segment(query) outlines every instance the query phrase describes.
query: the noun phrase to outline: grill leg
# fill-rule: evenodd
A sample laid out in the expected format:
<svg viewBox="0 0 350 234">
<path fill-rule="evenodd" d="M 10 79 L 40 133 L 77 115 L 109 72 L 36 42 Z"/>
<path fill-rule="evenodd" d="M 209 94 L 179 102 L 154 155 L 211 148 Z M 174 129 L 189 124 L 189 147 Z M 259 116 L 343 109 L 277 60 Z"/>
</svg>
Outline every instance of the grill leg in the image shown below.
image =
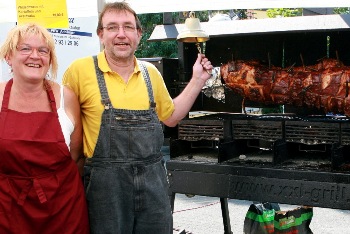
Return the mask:
<svg viewBox="0 0 350 234">
<path fill-rule="evenodd" d="M 231 226 L 230 221 L 229 212 L 227 198 L 220 198 L 221 208 L 223 221 L 224 227 L 224 234 L 233 234 L 231 230 Z"/>
<path fill-rule="evenodd" d="M 174 207 L 175 197 L 176 193 L 174 193 L 170 192 L 169 194 L 170 202 L 172 213 L 174 212 Z"/>
</svg>

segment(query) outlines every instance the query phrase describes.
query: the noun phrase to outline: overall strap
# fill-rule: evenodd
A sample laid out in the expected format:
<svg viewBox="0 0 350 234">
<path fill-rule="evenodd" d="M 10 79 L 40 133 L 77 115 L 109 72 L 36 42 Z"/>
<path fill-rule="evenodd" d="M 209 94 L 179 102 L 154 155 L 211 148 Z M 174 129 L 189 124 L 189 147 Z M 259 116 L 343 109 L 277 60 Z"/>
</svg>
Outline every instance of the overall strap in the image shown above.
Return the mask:
<svg viewBox="0 0 350 234">
<path fill-rule="evenodd" d="M 96 74 L 100 91 L 101 97 L 102 98 L 101 101 L 102 103 L 105 107 L 105 109 L 108 109 L 113 106 L 112 105 L 110 100 L 106 86 L 104 77 L 103 73 L 98 66 L 98 62 L 97 57 L 95 54 L 93 57 L 95 69 Z"/>
<path fill-rule="evenodd" d="M 47 93 L 48 97 L 51 107 L 51 109 L 53 113 L 57 113 L 56 103 L 55 99 L 51 86 L 47 80 L 45 78 L 44 81 L 44 86 Z M 62 96 L 61 98 L 63 98 Z"/>
<path fill-rule="evenodd" d="M 155 101 L 154 100 L 153 91 L 151 83 L 149 74 L 147 69 L 146 66 L 143 61 L 138 61 L 139 66 L 147 86 L 148 94 L 150 102 L 150 109 L 155 109 L 156 105 Z"/>
<path fill-rule="evenodd" d="M 7 83 L 5 87 L 5 88 L 3 96 L 2 106 L 1 111 L 9 110 L 8 109 L 9 100 L 11 88 L 13 83 L 13 79 L 11 78 Z"/>
<path fill-rule="evenodd" d="M 7 110 L 8 110 L 9 99 L 10 95 L 11 88 L 13 83 L 13 79 L 10 79 L 7 83 L 5 87 L 2 104 L 2 111 Z M 55 98 L 51 87 L 47 80 L 44 80 L 44 86 L 47 93 L 51 108 L 52 112 L 57 113 Z"/>
</svg>

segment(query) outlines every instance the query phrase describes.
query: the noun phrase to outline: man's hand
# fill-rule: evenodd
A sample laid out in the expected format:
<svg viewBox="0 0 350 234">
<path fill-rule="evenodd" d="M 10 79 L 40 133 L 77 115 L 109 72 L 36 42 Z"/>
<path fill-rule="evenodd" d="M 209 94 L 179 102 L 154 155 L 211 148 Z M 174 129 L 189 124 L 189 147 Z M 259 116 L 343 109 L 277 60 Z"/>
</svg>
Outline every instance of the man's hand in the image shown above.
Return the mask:
<svg viewBox="0 0 350 234">
<path fill-rule="evenodd" d="M 213 68 L 213 67 L 210 61 L 206 58 L 204 54 L 198 54 L 197 60 L 196 61 L 193 67 L 193 78 L 198 78 L 203 80 L 204 81 L 208 80 L 211 76 L 211 72 Z"/>
</svg>

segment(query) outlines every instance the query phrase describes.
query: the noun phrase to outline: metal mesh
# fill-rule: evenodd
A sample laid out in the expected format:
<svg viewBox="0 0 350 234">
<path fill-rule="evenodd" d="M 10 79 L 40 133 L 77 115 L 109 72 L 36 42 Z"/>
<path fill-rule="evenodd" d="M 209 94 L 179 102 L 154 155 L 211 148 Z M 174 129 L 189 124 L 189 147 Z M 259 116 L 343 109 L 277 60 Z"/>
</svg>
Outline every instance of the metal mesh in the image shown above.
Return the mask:
<svg viewBox="0 0 350 234">
<path fill-rule="evenodd" d="M 224 125 L 223 120 L 184 120 L 180 122 L 178 130 L 178 138 L 182 140 L 192 141 L 203 140 L 219 140 L 224 138 Z"/>
<path fill-rule="evenodd" d="M 339 143 L 340 137 L 340 123 L 311 122 L 299 121 L 285 121 L 285 137 L 287 142 L 303 143 L 309 145 L 324 144 L 328 144 Z"/>
<path fill-rule="evenodd" d="M 232 120 L 232 125 L 233 139 L 259 139 L 269 141 L 274 141 L 283 138 L 283 121 L 277 121 L 255 120 Z"/>
</svg>

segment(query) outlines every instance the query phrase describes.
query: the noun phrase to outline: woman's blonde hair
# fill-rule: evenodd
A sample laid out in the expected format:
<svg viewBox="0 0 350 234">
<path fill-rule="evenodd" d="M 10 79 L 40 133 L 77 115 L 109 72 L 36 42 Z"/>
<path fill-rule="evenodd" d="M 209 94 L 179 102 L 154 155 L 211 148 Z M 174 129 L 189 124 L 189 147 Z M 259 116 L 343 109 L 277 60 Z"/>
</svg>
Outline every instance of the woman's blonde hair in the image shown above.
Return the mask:
<svg viewBox="0 0 350 234">
<path fill-rule="evenodd" d="M 0 49 L 0 59 L 5 59 L 13 53 L 16 49 L 21 40 L 29 36 L 34 35 L 38 35 L 44 39 L 50 51 L 50 78 L 48 79 L 55 80 L 57 76 L 58 65 L 55 50 L 55 43 L 53 38 L 47 29 L 35 23 L 26 24 L 14 27 L 8 34 L 6 39 Z"/>
</svg>

